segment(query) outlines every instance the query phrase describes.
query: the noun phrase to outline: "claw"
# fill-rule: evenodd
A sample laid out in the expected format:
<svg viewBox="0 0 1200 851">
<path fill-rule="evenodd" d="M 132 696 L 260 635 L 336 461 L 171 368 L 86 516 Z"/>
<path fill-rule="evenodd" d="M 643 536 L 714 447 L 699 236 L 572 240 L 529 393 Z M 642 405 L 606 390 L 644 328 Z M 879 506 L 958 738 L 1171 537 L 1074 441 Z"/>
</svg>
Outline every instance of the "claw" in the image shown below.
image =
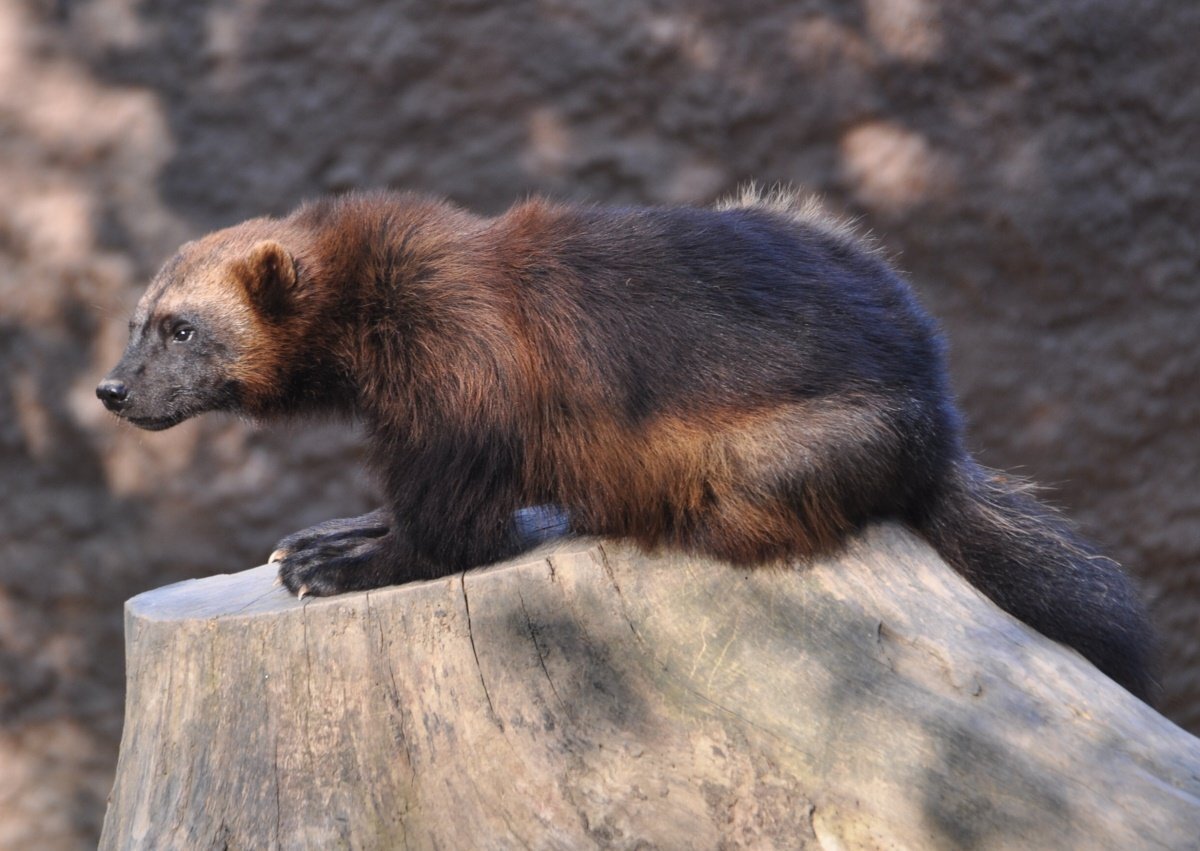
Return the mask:
<svg viewBox="0 0 1200 851">
<path fill-rule="evenodd" d="M 268 565 L 282 561 L 286 556 L 288 552 L 284 549 L 280 548 L 272 552 L 268 560 Z"/>
<path fill-rule="evenodd" d="M 282 576 L 277 575 L 273 582 L 273 586 L 277 587 L 283 585 Z"/>
<path fill-rule="evenodd" d="M 309 592 L 309 588 L 306 584 L 302 584 L 299 588 L 297 594 L 297 599 L 303 599 L 305 595 Z"/>
</svg>

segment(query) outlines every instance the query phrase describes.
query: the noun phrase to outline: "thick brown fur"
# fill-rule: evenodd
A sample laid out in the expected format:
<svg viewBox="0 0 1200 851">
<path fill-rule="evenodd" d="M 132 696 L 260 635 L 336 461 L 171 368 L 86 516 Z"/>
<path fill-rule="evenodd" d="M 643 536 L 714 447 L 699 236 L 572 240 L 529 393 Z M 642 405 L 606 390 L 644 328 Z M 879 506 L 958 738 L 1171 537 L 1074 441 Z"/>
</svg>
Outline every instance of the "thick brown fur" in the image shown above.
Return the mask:
<svg viewBox="0 0 1200 851">
<path fill-rule="evenodd" d="M 364 518 L 332 522 L 286 537 L 277 551 L 284 583 L 294 592 L 326 594 L 442 575 L 511 556 L 529 544 L 513 515 L 528 506 L 558 505 L 575 532 L 632 538 L 646 548 L 669 546 L 749 566 L 829 552 L 869 519 L 896 517 L 926 536 L 948 561 L 1010 613 L 1079 650 L 1134 693 L 1149 694 L 1150 632 L 1135 591 L 1118 566 L 1093 554 L 1056 515 L 966 455 L 936 328 L 886 261 L 844 226 L 791 195 L 747 195 L 717 209 L 607 209 L 529 200 L 494 219 L 477 217 L 434 198 L 376 192 L 317 201 L 282 219 L 257 219 L 190 243 L 162 272 L 138 308 L 126 357 L 100 390 L 108 405 L 145 428 L 161 428 L 206 409 L 229 409 L 261 417 L 330 413 L 358 415 L 370 431 L 372 468 L 379 473 L 388 505 Z"/>
</svg>

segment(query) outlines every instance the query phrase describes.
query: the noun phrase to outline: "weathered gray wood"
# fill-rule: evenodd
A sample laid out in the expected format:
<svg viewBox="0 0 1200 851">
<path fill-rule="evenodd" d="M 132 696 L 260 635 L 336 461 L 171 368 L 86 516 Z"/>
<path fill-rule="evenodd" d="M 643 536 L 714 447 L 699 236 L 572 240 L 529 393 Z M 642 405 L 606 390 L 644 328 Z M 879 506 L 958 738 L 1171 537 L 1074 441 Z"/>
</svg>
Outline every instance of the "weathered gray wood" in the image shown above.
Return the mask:
<svg viewBox="0 0 1200 851">
<path fill-rule="evenodd" d="M 620 544 L 587 540 L 556 544 L 509 564 L 437 581 L 329 599 L 296 600 L 272 585 L 272 567 L 169 586 L 134 598 L 126 606 L 128 683 L 125 735 L 101 844 L 103 848 L 719 848 L 1200 848 L 1200 744 L 1069 652 L 1009 619 L 950 571 L 928 548 L 900 529 L 880 526 L 851 544 L 842 556 L 801 569 L 748 572 L 670 554 L 650 558 Z"/>
</svg>

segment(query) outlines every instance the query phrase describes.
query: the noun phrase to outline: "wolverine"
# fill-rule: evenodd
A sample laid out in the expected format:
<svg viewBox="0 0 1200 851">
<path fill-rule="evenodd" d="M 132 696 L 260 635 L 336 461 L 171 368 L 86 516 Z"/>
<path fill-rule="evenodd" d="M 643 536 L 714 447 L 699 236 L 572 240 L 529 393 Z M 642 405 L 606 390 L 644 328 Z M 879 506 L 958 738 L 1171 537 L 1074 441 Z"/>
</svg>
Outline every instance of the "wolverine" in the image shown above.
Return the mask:
<svg viewBox="0 0 1200 851">
<path fill-rule="evenodd" d="M 744 566 L 784 562 L 829 552 L 869 520 L 897 519 L 924 537 L 946 561 L 1008 613 L 1080 653 L 1136 696 L 1151 695 L 1151 631 L 1132 581 L 1016 481 L 976 464 L 964 446 L 963 428 L 950 392 L 940 334 L 903 279 L 878 251 L 812 202 L 790 193 L 747 193 L 716 208 L 611 208 L 526 200 L 494 218 L 478 217 L 439 198 L 375 191 L 317 200 L 282 218 L 256 218 L 186 244 L 159 272 L 135 309 L 127 351 L 96 391 L 107 408 L 142 429 L 162 430 L 205 411 L 224 410 L 263 420 L 283 415 L 346 415 L 361 420 L 369 437 L 368 465 L 378 475 L 386 505 L 362 517 L 330 521 L 283 538 L 272 555 L 283 584 L 295 595 L 328 595 L 443 575 L 515 556 L 543 537 L 529 510 L 578 534 L 625 537 L 650 550 L 666 546 Z"/>
</svg>

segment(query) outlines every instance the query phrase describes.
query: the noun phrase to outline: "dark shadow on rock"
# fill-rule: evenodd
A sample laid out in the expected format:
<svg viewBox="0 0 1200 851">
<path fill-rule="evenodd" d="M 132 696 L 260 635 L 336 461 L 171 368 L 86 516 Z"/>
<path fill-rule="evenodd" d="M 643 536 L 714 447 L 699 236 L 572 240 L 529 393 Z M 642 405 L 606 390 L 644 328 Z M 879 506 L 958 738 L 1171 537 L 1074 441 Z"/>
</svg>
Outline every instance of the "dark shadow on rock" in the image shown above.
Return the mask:
<svg viewBox="0 0 1200 851">
<path fill-rule="evenodd" d="M 995 847 L 997 842 L 1013 842 L 1017 836 L 1036 845 L 1040 823 L 1021 818 L 1023 807 L 1009 808 L 1006 801 L 1039 801 L 1061 823 L 1070 823 L 1068 804 L 1045 776 L 1037 774 L 981 729 L 963 724 L 951 729 L 939 727 L 926 730 L 931 740 L 938 744 L 939 763 L 929 767 L 922 782 L 918 784 L 929 825 L 945 839 L 945 847 L 964 849 Z"/>
</svg>

